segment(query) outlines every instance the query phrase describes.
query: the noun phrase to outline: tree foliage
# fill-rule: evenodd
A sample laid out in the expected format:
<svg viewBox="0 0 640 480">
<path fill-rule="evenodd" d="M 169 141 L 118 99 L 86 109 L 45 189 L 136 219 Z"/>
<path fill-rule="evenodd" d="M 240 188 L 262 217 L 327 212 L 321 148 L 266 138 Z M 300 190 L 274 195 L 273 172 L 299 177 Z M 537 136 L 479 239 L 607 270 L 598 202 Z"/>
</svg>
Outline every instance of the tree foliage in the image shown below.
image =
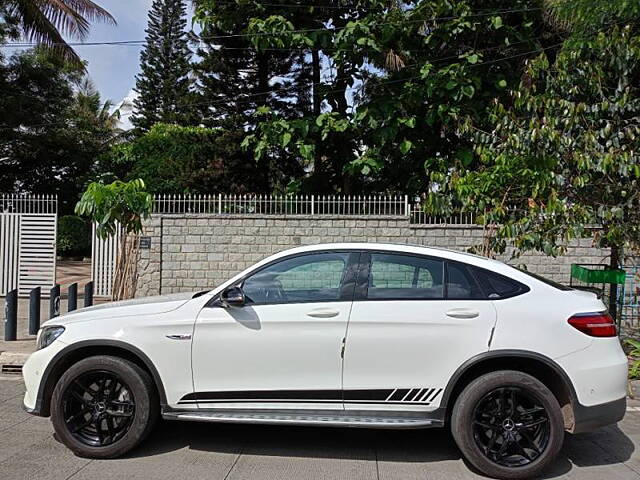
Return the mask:
<svg viewBox="0 0 640 480">
<path fill-rule="evenodd" d="M 96 226 L 96 235 L 103 239 L 116 234 L 118 228 L 129 234 L 139 234 L 142 230 L 142 220 L 148 218 L 151 214 L 153 202 L 152 196 L 146 192 L 144 182 L 138 179 L 128 182 L 116 181 L 107 185 L 97 182 L 90 183 L 75 207 L 75 214 L 89 218 Z"/>
<path fill-rule="evenodd" d="M 140 56 L 141 64 L 141 72 L 136 78 L 136 90 L 138 97 L 134 100 L 135 114 L 132 118 L 132 123 L 141 130 L 146 131 L 156 123 L 173 123 L 187 126 L 194 117 L 193 110 L 189 106 L 191 92 L 190 67 L 191 53 L 186 36 L 186 8 L 184 0 L 154 0 L 148 15 L 149 19 L 146 31 L 146 44 Z"/>
<path fill-rule="evenodd" d="M 115 20 L 106 10 L 90 0 L 5 0 L 7 14 L 16 19 L 24 35 L 28 41 L 34 41 L 69 62 L 80 68 L 84 67 L 80 58 L 66 40 L 65 36 L 82 40 L 87 38 L 92 21 L 102 21 L 116 25 Z"/>
<path fill-rule="evenodd" d="M 117 176 L 127 179 L 142 178 L 150 193 L 171 193 L 175 194 L 190 192 L 212 193 L 223 192 L 252 192 L 257 178 L 260 174 L 248 153 L 241 150 L 239 146 L 244 132 L 233 132 L 223 129 L 214 129 L 202 127 L 183 127 L 175 125 L 156 124 L 149 131 L 127 143 L 118 145 L 102 158 L 102 170 L 115 172 Z"/>
<path fill-rule="evenodd" d="M 0 62 L 0 156 L 0 191 L 58 194 L 62 213 L 70 212 L 93 171 L 96 158 L 109 148 L 110 144 L 118 139 L 119 132 L 115 124 L 118 114 L 111 111 L 110 103 L 102 103 L 100 96 L 79 70 L 46 51 L 37 49 L 12 56 L 7 62 Z"/>
<path fill-rule="evenodd" d="M 612 28 L 582 41 L 565 45 L 554 62 L 543 54 L 529 64 L 518 89 L 513 91 L 509 101 L 497 103 L 491 114 L 492 129 L 484 131 L 469 123 L 464 130 L 469 139 L 477 144 L 476 153 L 481 163 L 477 169 L 455 173 L 450 178 L 454 193 L 468 208 L 485 212 L 485 222 L 496 225 L 491 250 L 503 252 L 509 243 L 521 251 L 535 249 L 554 255 L 560 252 L 570 239 L 594 235 L 597 246 L 612 247 L 612 266 L 617 266 L 618 256 L 624 245 L 640 245 L 640 38 L 631 26 Z"/>
<path fill-rule="evenodd" d="M 376 0 L 340 10 L 330 10 L 326 17 L 313 11 L 323 29 L 309 31 L 304 23 L 283 15 L 253 18 L 249 23 L 249 32 L 254 33 L 253 44 L 259 51 L 271 48 L 303 48 L 320 52 L 322 65 L 331 65 L 330 74 L 323 74 L 315 88 L 321 109 L 294 118 L 268 108 L 258 109 L 259 128 L 244 141 L 259 160 L 262 156 L 293 157 L 310 172 L 309 178 L 303 180 L 301 187 L 316 191 L 339 191 L 350 193 L 373 191 L 400 191 L 417 194 L 428 188 L 430 174 L 445 172 L 452 165 L 460 164 L 471 168 L 471 145 L 454 133 L 461 117 L 471 116 L 480 123 L 494 98 L 504 96 L 508 88 L 516 85 L 525 59 L 541 49 L 550 48 L 558 41 L 543 21 L 542 14 L 527 1 L 505 2 L 426 0 L 396 3 Z"/>
</svg>

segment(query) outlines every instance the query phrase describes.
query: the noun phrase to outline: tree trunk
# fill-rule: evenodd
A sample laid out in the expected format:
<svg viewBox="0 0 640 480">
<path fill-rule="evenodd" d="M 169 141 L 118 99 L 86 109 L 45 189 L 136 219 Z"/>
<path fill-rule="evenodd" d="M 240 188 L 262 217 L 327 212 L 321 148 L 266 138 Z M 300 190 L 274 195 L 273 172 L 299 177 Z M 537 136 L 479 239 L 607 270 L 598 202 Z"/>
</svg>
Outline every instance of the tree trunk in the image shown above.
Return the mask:
<svg viewBox="0 0 640 480">
<path fill-rule="evenodd" d="M 617 283 L 610 283 L 609 300 L 609 312 L 612 317 L 617 321 L 617 315 L 618 287 Z M 613 270 L 619 268 L 620 264 L 621 248 L 618 246 L 612 246 L 611 248 L 610 263 L 609 268 Z"/>
<path fill-rule="evenodd" d="M 114 273 L 114 279 L 112 291 L 112 299 L 115 301 L 134 298 L 137 285 L 137 265 L 139 249 L 138 248 L 138 237 L 134 235 L 128 235 L 123 232 L 121 237 L 119 250 Z"/>
</svg>

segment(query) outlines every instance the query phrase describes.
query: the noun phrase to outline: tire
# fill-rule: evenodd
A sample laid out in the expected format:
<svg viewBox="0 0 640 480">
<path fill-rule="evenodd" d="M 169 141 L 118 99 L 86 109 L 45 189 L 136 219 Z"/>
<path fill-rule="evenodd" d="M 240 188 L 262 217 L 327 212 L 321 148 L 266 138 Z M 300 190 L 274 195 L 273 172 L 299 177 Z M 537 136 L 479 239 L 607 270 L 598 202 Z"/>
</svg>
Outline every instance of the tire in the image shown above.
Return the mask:
<svg viewBox="0 0 640 480">
<path fill-rule="evenodd" d="M 155 387 L 148 373 L 135 364 L 122 358 L 110 356 L 94 356 L 78 361 L 64 373 L 57 383 L 52 396 L 51 409 L 51 419 L 57 438 L 78 456 L 97 459 L 114 458 L 122 455 L 134 448 L 151 432 L 159 416 L 159 403 Z"/>
<path fill-rule="evenodd" d="M 561 449 L 564 438 L 564 422 L 558 401 L 546 386 L 535 378 L 522 372 L 505 370 L 489 373 L 474 380 L 465 388 L 455 402 L 451 420 L 451 430 L 456 443 L 467 461 L 484 475 L 499 479 L 522 479 L 536 477 L 553 461 Z"/>
</svg>

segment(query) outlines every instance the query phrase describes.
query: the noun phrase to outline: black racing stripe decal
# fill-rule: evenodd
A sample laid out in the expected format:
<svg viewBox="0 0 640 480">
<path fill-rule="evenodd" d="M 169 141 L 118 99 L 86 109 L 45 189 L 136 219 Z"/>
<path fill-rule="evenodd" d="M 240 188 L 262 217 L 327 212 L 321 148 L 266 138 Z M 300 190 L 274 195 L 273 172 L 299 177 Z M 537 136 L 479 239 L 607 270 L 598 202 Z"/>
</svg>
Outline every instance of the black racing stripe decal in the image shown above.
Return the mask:
<svg viewBox="0 0 640 480">
<path fill-rule="evenodd" d="M 185 395 L 177 402 L 181 404 L 210 403 L 270 402 L 295 403 L 326 403 L 345 402 L 354 403 L 423 404 L 431 402 L 441 393 L 442 389 L 417 388 L 408 389 L 370 389 L 340 390 L 270 390 L 248 391 L 224 391 L 196 392 Z"/>
<path fill-rule="evenodd" d="M 347 401 L 355 400 L 362 401 L 385 401 L 393 391 L 393 389 L 378 389 L 374 390 L 344 390 L 344 400 Z"/>
<path fill-rule="evenodd" d="M 435 394 L 428 399 L 431 402 L 433 402 L 440 394 L 443 390 L 441 387 L 440 389 L 436 390 Z"/>
<path fill-rule="evenodd" d="M 179 401 L 192 400 L 202 401 L 217 400 L 231 400 L 235 401 L 242 400 L 263 400 L 278 401 L 301 400 L 310 400 L 314 401 L 321 400 L 327 400 L 342 401 L 342 390 L 261 390 L 259 391 L 228 391 L 206 392 L 197 392 L 186 395 Z"/>
<path fill-rule="evenodd" d="M 409 391 L 409 389 L 397 389 L 396 391 L 389 400 L 390 401 L 399 401 L 403 399 L 407 394 Z"/>
</svg>

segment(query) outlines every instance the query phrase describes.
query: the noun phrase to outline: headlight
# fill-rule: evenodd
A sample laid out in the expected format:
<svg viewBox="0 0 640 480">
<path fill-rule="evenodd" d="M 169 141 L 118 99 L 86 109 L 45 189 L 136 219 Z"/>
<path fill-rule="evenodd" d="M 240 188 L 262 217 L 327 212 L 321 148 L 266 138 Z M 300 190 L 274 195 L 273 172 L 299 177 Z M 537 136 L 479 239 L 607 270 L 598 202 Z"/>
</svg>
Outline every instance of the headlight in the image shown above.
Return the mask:
<svg viewBox="0 0 640 480">
<path fill-rule="evenodd" d="M 37 350 L 42 349 L 46 347 L 52 343 L 64 332 L 65 328 L 61 326 L 48 326 L 43 328 L 38 332 L 37 343 Z"/>
</svg>

